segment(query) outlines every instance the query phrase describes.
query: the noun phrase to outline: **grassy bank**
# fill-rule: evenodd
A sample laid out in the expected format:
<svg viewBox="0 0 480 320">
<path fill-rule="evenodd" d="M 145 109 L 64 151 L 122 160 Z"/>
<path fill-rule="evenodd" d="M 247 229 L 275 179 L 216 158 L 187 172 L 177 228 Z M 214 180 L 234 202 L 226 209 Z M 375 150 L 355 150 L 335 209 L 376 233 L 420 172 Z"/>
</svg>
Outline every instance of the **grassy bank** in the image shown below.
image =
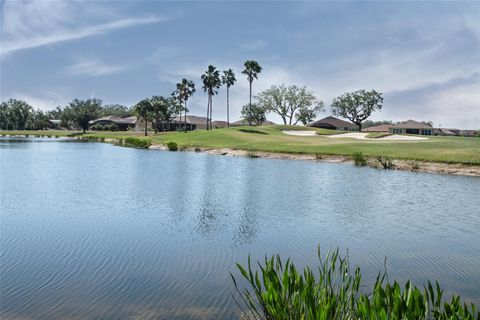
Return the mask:
<svg viewBox="0 0 480 320">
<path fill-rule="evenodd" d="M 480 138 L 450 137 L 431 137 L 427 140 L 417 141 L 382 141 L 381 139 L 359 140 L 348 138 L 332 139 L 327 136 L 338 132 L 330 130 L 290 126 L 262 126 L 260 127 L 241 127 L 218 129 L 210 131 L 200 130 L 186 133 L 176 132 L 160 133 L 156 135 L 150 133 L 149 138 L 153 145 L 158 144 L 164 145 L 168 142 L 175 142 L 179 147 L 200 148 L 226 148 L 253 151 L 288 153 L 334 155 L 351 156 L 356 152 L 360 152 L 367 157 L 374 157 L 380 155 L 395 159 L 401 159 L 434 162 L 467 164 L 472 165 L 480 165 Z M 124 138 L 131 136 L 142 136 L 141 132 L 89 132 L 85 135 L 99 138 L 112 139 Z M 303 137 L 283 134 L 281 130 L 315 130 L 318 134 L 314 136 Z M 66 136 L 72 132 L 60 131 L 55 131 L 52 135 Z M 23 134 L 15 130 L 14 132 L 0 132 L 0 134 Z M 27 132 L 31 137 L 35 132 Z M 49 133 L 54 131 L 45 131 Z"/>
</svg>

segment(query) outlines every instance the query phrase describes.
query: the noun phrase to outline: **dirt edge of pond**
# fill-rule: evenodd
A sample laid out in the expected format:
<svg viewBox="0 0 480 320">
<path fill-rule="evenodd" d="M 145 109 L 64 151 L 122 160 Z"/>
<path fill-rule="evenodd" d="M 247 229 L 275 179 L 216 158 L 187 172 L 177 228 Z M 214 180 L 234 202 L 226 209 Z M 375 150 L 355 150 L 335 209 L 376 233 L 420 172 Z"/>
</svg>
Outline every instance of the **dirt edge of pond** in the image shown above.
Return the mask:
<svg viewBox="0 0 480 320">
<path fill-rule="evenodd" d="M 213 155 L 218 155 L 238 157 L 263 158 L 271 159 L 292 160 L 297 160 L 336 163 L 355 164 L 351 157 L 339 155 L 323 155 L 283 153 L 257 151 L 253 151 L 225 148 L 187 148 L 181 151 L 187 151 L 202 152 Z M 454 175 L 473 176 L 480 177 L 480 166 L 460 164 L 454 164 L 435 162 L 431 162 L 412 160 L 393 159 L 392 161 L 394 166 L 390 169 L 417 172 L 437 173 L 440 174 Z M 381 166 L 375 158 L 367 158 L 367 166 L 375 168 L 381 169 Z M 167 147 L 163 145 L 152 145 L 148 149 L 169 151 Z"/>
</svg>

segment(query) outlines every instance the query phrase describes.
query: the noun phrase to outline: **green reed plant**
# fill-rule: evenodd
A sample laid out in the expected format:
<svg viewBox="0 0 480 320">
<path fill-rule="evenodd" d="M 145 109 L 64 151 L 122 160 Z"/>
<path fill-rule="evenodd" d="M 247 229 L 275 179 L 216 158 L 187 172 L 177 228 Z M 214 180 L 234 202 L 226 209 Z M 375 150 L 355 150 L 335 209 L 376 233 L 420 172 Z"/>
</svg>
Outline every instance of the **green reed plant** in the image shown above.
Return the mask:
<svg viewBox="0 0 480 320">
<path fill-rule="evenodd" d="M 237 267 L 246 283 L 246 287 L 241 289 L 240 284 L 232 273 L 231 275 L 237 294 L 234 298 L 243 313 L 245 319 L 286 320 L 294 319 L 313 320 L 353 320 L 357 319 L 390 320 L 458 320 L 480 320 L 480 315 L 475 306 L 462 303 L 459 296 L 453 296 L 449 302 L 442 300 L 443 292 L 437 282 L 434 289 L 430 282 L 422 290 L 407 281 L 403 289 L 398 282 L 389 283 L 385 273 L 378 276 L 370 293 L 361 290 L 361 272 L 359 267 L 352 268 L 347 257 L 340 257 L 338 249 L 327 253 L 323 260 L 318 248 L 319 265 L 317 275 L 307 266 L 300 272 L 288 258 L 284 264 L 278 255 L 268 258 L 262 263 L 257 262 L 259 270 L 254 270 L 249 256 L 246 268 L 237 262 Z"/>
<path fill-rule="evenodd" d="M 367 160 L 366 159 L 361 152 L 354 152 L 352 155 L 354 162 L 355 165 L 358 166 L 365 166 L 367 164 Z"/>
</svg>

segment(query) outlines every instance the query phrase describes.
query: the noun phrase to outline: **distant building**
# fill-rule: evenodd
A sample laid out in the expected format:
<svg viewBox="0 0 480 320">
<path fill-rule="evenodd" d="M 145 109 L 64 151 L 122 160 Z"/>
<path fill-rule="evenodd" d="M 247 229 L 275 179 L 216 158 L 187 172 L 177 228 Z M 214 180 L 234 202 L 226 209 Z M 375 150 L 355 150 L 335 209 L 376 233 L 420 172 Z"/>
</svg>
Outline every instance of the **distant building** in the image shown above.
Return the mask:
<svg viewBox="0 0 480 320">
<path fill-rule="evenodd" d="M 186 118 L 187 128 L 188 130 L 201 129 L 206 129 L 207 119 L 206 117 L 197 116 L 191 115 L 187 115 Z M 227 127 L 227 122 L 225 121 L 212 121 L 212 127 L 215 128 L 220 128 Z M 185 120 L 185 119 L 184 115 L 180 117 L 176 117 L 173 122 L 177 122 L 181 125 L 183 124 Z"/>
<path fill-rule="evenodd" d="M 358 126 L 352 123 L 336 118 L 332 116 L 330 116 L 314 122 L 309 125 L 311 127 L 321 128 L 334 130 L 349 131 L 358 131 Z"/>
<path fill-rule="evenodd" d="M 93 126 L 107 126 L 116 125 L 118 128 L 118 130 L 125 131 L 130 129 L 135 128 L 137 119 L 135 116 L 124 118 L 113 116 L 106 116 L 94 120 L 89 123 Z"/>
<path fill-rule="evenodd" d="M 362 132 L 389 132 L 390 128 L 393 125 L 391 124 L 381 124 L 383 125 L 374 126 L 362 129 Z"/>
<path fill-rule="evenodd" d="M 406 120 L 408 121 L 398 123 L 390 126 L 389 132 L 393 134 L 407 134 L 428 135 L 433 135 L 436 133 L 435 129 L 431 126 L 427 124 L 413 120 Z"/>
<path fill-rule="evenodd" d="M 58 129 L 60 128 L 61 120 L 55 119 L 49 119 L 48 122 L 48 127 L 52 129 Z"/>
<path fill-rule="evenodd" d="M 437 129 L 436 130 L 436 134 L 446 136 L 459 136 L 461 130 L 453 128 L 439 128 Z"/>
</svg>

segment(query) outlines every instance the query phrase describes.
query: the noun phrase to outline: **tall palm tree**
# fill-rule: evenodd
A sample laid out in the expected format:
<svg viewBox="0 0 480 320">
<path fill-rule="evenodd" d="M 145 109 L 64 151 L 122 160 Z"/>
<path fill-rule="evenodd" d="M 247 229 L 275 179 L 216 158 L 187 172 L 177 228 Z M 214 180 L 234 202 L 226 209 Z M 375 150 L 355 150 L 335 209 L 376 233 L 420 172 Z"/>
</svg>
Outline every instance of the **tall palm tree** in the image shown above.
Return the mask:
<svg viewBox="0 0 480 320">
<path fill-rule="evenodd" d="M 245 69 L 241 72 L 246 75 L 249 82 L 250 90 L 250 106 L 252 103 L 252 83 L 254 79 L 258 79 L 258 74 L 262 72 L 262 68 L 257 61 L 251 60 L 247 60 L 244 64 Z"/>
<path fill-rule="evenodd" d="M 146 98 L 136 104 L 133 108 L 134 112 L 141 118 L 143 119 L 145 124 L 144 135 L 147 136 L 148 134 L 148 120 L 150 117 L 153 110 L 152 105 L 150 99 Z"/>
<path fill-rule="evenodd" d="M 184 78 L 182 81 L 176 84 L 176 90 L 174 91 L 174 95 L 177 99 L 180 102 L 184 104 L 184 132 L 188 131 L 187 130 L 187 126 L 186 119 L 188 109 L 187 108 L 187 103 L 188 99 L 192 96 L 195 91 L 195 86 L 193 81 L 192 80 L 188 80 Z"/>
<path fill-rule="evenodd" d="M 203 90 L 208 93 L 207 114 L 207 123 L 206 130 L 212 129 L 212 97 L 218 92 L 217 90 L 221 85 L 222 83 L 220 79 L 220 74 L 218 70 L 213 65 L 209 65 L 207 70 L 205 72 L 201 77 L 203 84 Z"/>
<path fill-rule="evenodd" d="M 228 69 L 228 70 L 223 71 L 222 80 L 222 84 L 226 85 L 227 89 L 227 126 L 228 128 L 230 123 L 229 120 L 229 90 L 230 86 L 234 85 L 234 84 L 236 81 L 235 75 L 232 69 Z"/>
</svg>

